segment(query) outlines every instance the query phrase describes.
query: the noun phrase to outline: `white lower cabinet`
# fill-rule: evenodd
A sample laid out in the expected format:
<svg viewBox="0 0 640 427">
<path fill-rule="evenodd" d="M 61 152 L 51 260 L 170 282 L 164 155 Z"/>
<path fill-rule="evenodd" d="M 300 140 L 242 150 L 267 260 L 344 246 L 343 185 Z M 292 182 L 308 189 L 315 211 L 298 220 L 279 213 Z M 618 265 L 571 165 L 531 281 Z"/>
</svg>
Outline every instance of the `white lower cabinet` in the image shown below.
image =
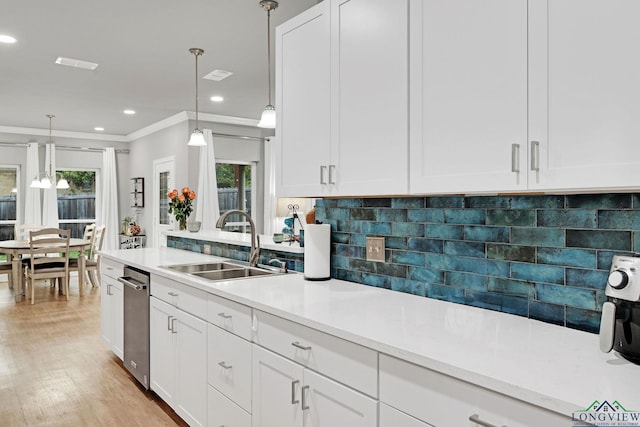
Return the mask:
<svg viewBox="0 0 640 427">
<path fill-rule="evenodd" d="M 431 425 L 440 427 L 453 426 L 473 427 L 490 425 L 515 427 L 564 426 L 572 426 L 570 418 L 440 373 L 380 353 L 380 401 Z"/>
<path fill-rule="evenodd" d="M 124 324 L 123 285 L 116 279 L 123 274 L 123 264 L 107 260 L 101 260 L 101 336 L 102 340 L 108 348 L 123 361 L 124 335 Z"/>
<path fill-rule="evenodd" d="M 253 427 L 342 427 L 377 427 L 377 401 L 324 376 L 307 369 L 296 363 L 254 344 L 253 349 Z"/>
<path fill-rule="evenodd" d="M 152 296 L 150 300 L 150 387 L 191 426 L 206 426 L 207 410 L 207 331 L 206 322 Z"/>
<path fill-rule="evenodd" d="M 383 403 L 379 403 L 379 418 L 380 420 L 379 427 L 434 427 L 430 425 L 395 409 Z"/>
<path fill-rule="evenodd" d="M 251 427 L 251 415 L 222 394 L 213 387 L 209 385 L 208 390 L 208 427 Z"/>
</svg>

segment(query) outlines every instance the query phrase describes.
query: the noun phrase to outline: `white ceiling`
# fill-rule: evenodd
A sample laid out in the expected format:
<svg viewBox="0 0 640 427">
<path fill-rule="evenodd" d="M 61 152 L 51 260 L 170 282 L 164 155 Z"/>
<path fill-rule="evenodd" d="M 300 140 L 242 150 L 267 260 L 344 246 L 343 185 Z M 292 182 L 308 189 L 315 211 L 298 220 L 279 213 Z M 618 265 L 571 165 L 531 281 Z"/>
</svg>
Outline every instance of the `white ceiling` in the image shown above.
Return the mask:
<svg viewBox="0 0 640 427">
<path fill-rule="evenodd" d="M 54 114 L 53 130 L 93 133 L 96 126 L 105 127 L 103 134 L 126 135 L 180 112 L 195 110 L 195 60 L 188 48 L 201 47 L 206 52 L 199 59 L 200 78 L 215 69 L 231 70 L 235 74 L 219 83 L 199 78 L 199 112 L 254 119 L 258 119 L 267 101 L 267 78 L 266 13 L 255 0 L 116 0 L 98 1 L 76 0 L 7 0 L 2 2 L 0 17 L 0 34 L 10 35 L 19 40 L 14 44 L 0 44 L 0 126 L 48 129 L 47 114 Z M 273 69 L 273 33 L 274 27 L 315 4 L 318 0 L 280 0 L 278 8 L 271 13 Z M 95 71 L 65 67 L 54 63 L 58 56 L 99 63 Z M 224 103 L 213 103 L 209 99 L 213 94 L 225 96 Z M 128 107 L 137 111 L 135 116 L 126 116 L 121 112 Z"/>
</svg>

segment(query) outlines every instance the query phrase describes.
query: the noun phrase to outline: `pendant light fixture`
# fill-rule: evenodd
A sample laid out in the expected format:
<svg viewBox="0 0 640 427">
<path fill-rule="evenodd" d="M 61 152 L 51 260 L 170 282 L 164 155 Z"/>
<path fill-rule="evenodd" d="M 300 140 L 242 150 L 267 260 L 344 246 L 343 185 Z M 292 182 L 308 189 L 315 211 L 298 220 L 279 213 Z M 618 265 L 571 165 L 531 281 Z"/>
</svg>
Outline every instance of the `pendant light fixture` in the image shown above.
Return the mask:
<svg viewBox="0 0 640 427">
<path fill-rule="evenodd" d="M 51 178 L 56 175 L 53 169 L 53 164 L 52 157 L 54 153 L 50 152 L 49 157 L 49 166 L 45 166 L 45 170 L 41 179 L 37 175 L 33 180 L 30 186 L 32 188 L 39 188 L 48 189 L 54 187 L 55 179 Z M 46 115 L 49 119 L 49 147 L 53 147 L 52 142 L 52 119 L 56 116 L 52 115 Z M 66 179 L 62 178 L 55 186 L 56 189 L 69 189 L 69 184 Z"/>
<path fill-rule="evenodd" d="M 189 140 L 188 145 L 191 146 L 205 146 L 207 145 L 202 131 L 199 129 L 198 114 L 198 57 L 204 53 L 204 50 L 197 48 L 192 48 L 188 50 L 195 56 L 195 79 L 196 97 L 195 110 L 196 126 Z"/>
<path fill-rule="evenodd" d="M 268 104 L 263 111 L 260 121 L 257 126 L 263 128 L 276 128 L 276 112 L 271 100 L 271 57 L 270 52 L 271 48 L 270 37 L 270 13 L 278 7 L 278 2 L 274 0 L 261 0 L 259 4 L 267 13 L 267 42 L 268 64 Z"/>
</svg>

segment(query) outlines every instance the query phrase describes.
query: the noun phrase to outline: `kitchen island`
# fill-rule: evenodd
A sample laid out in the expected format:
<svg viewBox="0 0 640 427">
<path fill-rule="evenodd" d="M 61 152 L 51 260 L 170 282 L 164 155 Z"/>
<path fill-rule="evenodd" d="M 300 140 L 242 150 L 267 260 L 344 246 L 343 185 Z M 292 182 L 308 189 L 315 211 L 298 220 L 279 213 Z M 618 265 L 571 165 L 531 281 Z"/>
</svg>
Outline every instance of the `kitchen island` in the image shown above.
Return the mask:
<svg viewBox="0 0 640 427">
<path fill-rule="evenodd" d="M 221 259 L 171 248 L 103 251 L 104 258 L 148 271 L 152 274 L 151 294 L 154 294 L 154 276 L 164 283 L 171 283 L 244 307 L 252 313 L 250 342 L 255 347 L 271 348 L 258 335 L 272 326 L 269 322 L 282 321 L 361 347 L 375 354 L 375 384 L 371 387 L 354 380 L 354 388 L 380 404 L 381 427 L 390 407 L 403 417 L 405 413 L 434 425 L 445 425 L 454 411 L 469 408 L 481 415 L 479 419 L 519 426 L 536 425 L 535 419 L 553 420 L 551 425 L 573 425 L 572 416 L 577 418 L 595 402 L 619 402 L 627 412 L 640 408 L 636 385 L 640 382 L 640 368 L 614 354 L 604 354 L 599 351 L 597 335 L 561 327 L 517 316 L 450 303 L 338 280 L 319 282 L 304 281 L 303 275 L 295 273 L 247 279 L 212 282 L 162 267 L 173 264 L 212 261 Z M 445 391 L 427 389 L 424 380 Z M 427 413 L 444 411 L 432 418 Z M 435 406 L 430 409 L 419 408 L 429 406 L 429 399 Z M 464 413 L 465 420 L 477 413 Z M 350 382 L 338 378 L 339 382 L 352 386 Z M 311 366 L 311 370 L 323 372 L 321 368 Z M 254 418 L 256 405 L 254 390 Z M 254 389 L 256 369 L 254 364 Z"/>
</svg>

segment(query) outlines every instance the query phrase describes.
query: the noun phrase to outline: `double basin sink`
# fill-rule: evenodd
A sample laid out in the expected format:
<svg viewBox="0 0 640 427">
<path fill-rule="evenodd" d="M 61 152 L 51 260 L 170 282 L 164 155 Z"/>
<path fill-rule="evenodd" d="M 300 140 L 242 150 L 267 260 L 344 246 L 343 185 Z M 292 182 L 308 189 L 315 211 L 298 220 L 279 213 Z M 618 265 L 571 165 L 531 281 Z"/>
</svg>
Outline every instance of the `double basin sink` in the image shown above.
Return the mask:
<svg viewBox="0 0 640 427">
<path fill-rule="evenodd" d="M 277 274 L 282 274 L 280 271 L 254 267 L 245 266 L 228 262 L 213 262 L 209 263 L 170 265 L 164 267 L 177 272 L 189 274 L 201 278 L 212 281 L 219 281 L 244 278 L 249 278 L 262 277 Z"/>
</svg>

